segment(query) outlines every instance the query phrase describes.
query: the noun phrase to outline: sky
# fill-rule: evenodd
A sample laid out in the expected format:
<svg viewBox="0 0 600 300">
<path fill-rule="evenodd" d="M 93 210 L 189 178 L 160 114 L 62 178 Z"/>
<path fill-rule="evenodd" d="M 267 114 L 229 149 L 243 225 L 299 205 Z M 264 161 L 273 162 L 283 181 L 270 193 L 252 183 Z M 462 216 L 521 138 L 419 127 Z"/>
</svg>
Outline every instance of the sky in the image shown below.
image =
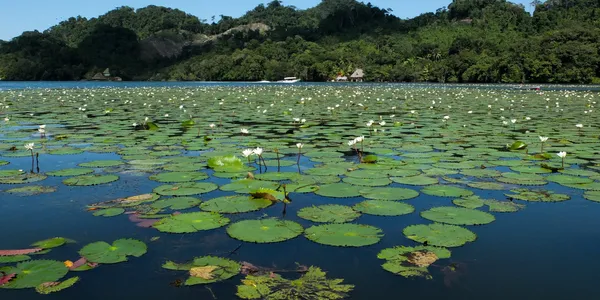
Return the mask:
<svg viewBox="0 0 600 300">
<path fill-rule="evenodd" d="M 24 31 L 38 30 L 42 31 L 70 17 L 81 15 L 88 18 L 99 16 L 117 7 L 128 6 L 139 8 L 149 5 L 156 5 L 177 8 L 200 18 L 210 20 L 211 16 L 228 15 L 237 18 L 261 3 L 268 3 L 268 0 L 156 0 L 152 1 L 140 0 L 103 0 L 97 1 L 81 0 L 0 0 L 0 39 L 8 40 L 19 35 Z M 402 18 L 410 18 L 426 12 L 433 12 L 437 9 L 448 5 L 452 0 L 369 0 L 373 5 L 383 8 L 392 8 L 394 14 Z M 312 7 L 318 4 L 321 0 L 283 0 L 284 5 L 293 5 L 301 9 Z M 524 4 L 529 11 L 531 0 L 516 0 L 512 2 Z"/>
</svg>

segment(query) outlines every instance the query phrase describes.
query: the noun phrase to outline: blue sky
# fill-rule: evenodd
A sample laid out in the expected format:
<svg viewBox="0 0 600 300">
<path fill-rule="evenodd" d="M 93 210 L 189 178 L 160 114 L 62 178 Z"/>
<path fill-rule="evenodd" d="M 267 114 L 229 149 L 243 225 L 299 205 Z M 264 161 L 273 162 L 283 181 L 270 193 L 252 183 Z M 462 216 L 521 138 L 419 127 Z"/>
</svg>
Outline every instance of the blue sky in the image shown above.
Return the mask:
<svg viewBox="0 0 600 300">
<path fill-rule="evenodd" d="M 90 18 L 98 16 L 117 7 L 126 5 L 136 8 L 144 7 L 151 4 L 176 8 L 197 16 L 202 19 L 209 19 L 214 15 L 228 15 L 237 17 L 261 3 L 270 2 L 263 0 L 223 0 L 219 1 L 211 0 L 156 0 L 152 1 L 138 0 L 102 0 L 98 1 L 80 0 L 0 0 L 0 39 L 7 40 L 19 35 L 24 31 L 35 30 L 42 31 L 61 21 L 73 16 L 79 15 Z M 425 12 L 429 12 L 448 5 L 452 0 L 423 0 L 419 1 L 399 0 L 371 0 L 371 4 L 384 8 L 393 8 L 394 14 L 402 18 L 410 18 Z M 314 6 L 321 0 L 284 0 L 284 5 L 293 5 L 302 9 Z M 529 9 L 530 0 L 518 0 L 512 2 L 524 4 Z"/>
</svg>

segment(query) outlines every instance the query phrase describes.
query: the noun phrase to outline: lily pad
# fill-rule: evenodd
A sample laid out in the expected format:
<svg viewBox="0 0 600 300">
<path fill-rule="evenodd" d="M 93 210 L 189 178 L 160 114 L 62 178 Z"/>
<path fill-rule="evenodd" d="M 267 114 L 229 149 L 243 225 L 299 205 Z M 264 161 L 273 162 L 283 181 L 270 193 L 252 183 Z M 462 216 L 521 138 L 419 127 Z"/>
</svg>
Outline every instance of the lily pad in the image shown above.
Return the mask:
<svg viewBox="0 0 600 300">
<path fill-rule="evenodd" d="M 295 238 L 303 233 L 303 227 L 299 224 L 295 222 L 273 218 L 268 219 L 252 220 L 246 220 L 240 221 L 231 225 L 227 228 L 227 232 L 231 237 L 242 241 L 256 243 L 269 243 L 280 242 Z"/>
<path fill-rule="evenodd" d="M 188 286 L 202 284 L 207 284 L 226 280 L 239 274 L 241 268 L 240 264 L 232 260 L 225 258 L 210 256 L 197 257 L 190 263 L 179 264 L 169 261 L 163 264 L 163 268 L 171 270 L 182 270 L 189 271 L 193 269 L 193 268 L 212 267 L 206 276 L 201 277 L 191 276 L 183 283 Z"/>
<path fill-rule="evenodd" d="M 69 169 L 64 169 L 56 171 L 47 172 L 46 174 L 50 176 L 64 177 L 71 176 L 77 176 L 90 174 L 94 172 L 94 169 L 86 168 L 71 168 Z"/>
<path fill-rule="evenodd" d="M 43 283 L 39 285 L 36 287 L 36 291 L 40 294 L 48 294 L 56 292 L 61 291 L 72 286 L 79 281 L 79 277 L 73 277 L 61 282 L 49 282 Z"/>
<path fill-rule="evenodd" d="M 10 189 L 5 191 L 8 193 L 15 194 L 16 194 L 20 196 L 30 196 L 42 194 L 47 193 L 51 193 L 56 191 L 56 188 L 47 186 L 39 186 L 35 185 L 33 186 L 28 186 Z"/>
<path fill-rule="evenodd" d="M 407 278 L 412 277 L 424 277 L 428 279 L 432 278 L 429 272 L 428 267 L 440 259 L 445 259 L 450 258 L 451 253 L 448 249 L 439 247 L 425 246 L 408 247 L 402 246 L 395 246 L 397 247 L 383 249 L 377 256 L 380 259 L 384 259 L 387 261 L 381 266 L 387 271 Z"/>
<path fill-rule="evenodd" d="M 124 162 L 119 160 L 96 160 L 98 161 L 93 161 L 82 163 L 79 164 L 80 167 L 94 168 L 98 168 L 113 167 L 118 166 L 124 164 Z"/>
<path fill-rule="evenodd" d="M 132 239 L 120 239 L 115 241 L 112 245 L 102 241 L 92 243 L 85 246 L 78 253 L 89 262 L 105 264 L 113 264 L 127 261 L 129 256 L 140 257 L 147 252 L 147 248 L 146 244 L 140 241 Z"/>
<path fill-rule="evenodd" d="M 313 226 L 305 230 L 305 236 L 310 240 L 320 244 L 345 247 L 359 247 L 371 245 L 378 243 L 383 236 L 382 230 L 376 227 L 368 225 L 350 224 L 326 224 L 324 225 Z"/>
<path fill-rule="evenodd" d="M 32 246 L 43 249 L 50 249 L 58 247 L 70 242 L 74 242 L 74 241 L 61 237 L 56 237 L 52 238 L 36 242 L 30 245 Z"/>
<path fill-rule="evenodd" d="M 422 225 L 414 225 L 406 227 L 403 232 L 407 238 L 422 243 L 427 243 L 427 245 L 442 247 L 460 247 L 468 242 L 472 242 L 476 240 L 476 234 L 469 230 L 459 226 L 434 223 L 436 224 Z"/>
<path fill-rule="evenodd" d="M 172 216 L 162 219 L 153 225 L 153 227 L 162 232 L 173 233 L 190 233 L 205 230 L 215 229 L 229 224 L 230 220 L 217 213 L 207 212 L 193 212 L 191 213 L 186 213 Z"/>
<path fill-rule="evenodd" d="M 466 208 L 473 209 L 481 207 L 485 205 L 484 200 L 479 197 L 480 196 L 473 195 L 472 196 L 468 196 L 457 199 L 454 199 L 452 202 L 456 205 Z"/>
<path fill-rule="evenodd" d="M 121 208 L 108 208 L 106 209 L 102 209 L 98 210 L 93 213 L 94 216 L 111 217 L 117 216 L 123 214 L 125 211 L 125 209 Z"/>
<path fill-rule="evenodd" d="M 201 172 L 167 172 L 165 173 L 161 173 L 151 176 L 150 175 L 150 179 L 156 181 L 164 183 L 176 183 L 185 182 L 198 181 L 203 180 L 208 178 L 208 174 Z"/>
<path fill-rule="evenodd" d="M 357 204 L 353 206 L 354 210 L 367 214 L 381 216 L 398 216 L 412 213 L 416 210 L 412 205 L 401 202 L 381 200 L 368 200 Z"/>
<path fill-rule="evenodd" d="M 154 189 L 154 192 L 160 195 L 173 196 L 185 196 L 201 194 L 210 192 L 215 190 L 219 187 L 216 184 L 208 182 L 191 182 L 187 183 L 182 183 L 174 185 L 163 185 L 158 187 Z"/>
<path fill-rule="evenodd" d="M 89 186 L 105 184 L 119 180 L 119 176 L 113 175 L 83 175 L 81 176 L 72 177 L 64 180 L 63 181 L 64 184 L 70 186 Z"/>
<path fill-rule="evenodd" d="M 473 195 L 472 191 L 457 187 L 453 186 L 443 185 L 433 185 L 431 186 L 427 186 L 421 190 L 422 192 L 428 195 L 436 196 L 441 197 L 464 197 Z"/>
<path fill-rule="evenodd" d="M 172 198 L 162 199 L 154 202 L 149 205 L 153 208 L 159 209 L 163 209 L 168 208 L 172 210 L 182 210 L 187 209 L 198 206 L 202 201 L 199 199 L 191 197 L 174 197 Z"/>
<path fill-rule="evenodd" d="M 241 195 L 237 196 L 227 196 L 215 198 L 204 202 L 200 205 L 200 208 L 205 211 L 223 213 L 243 213 L 247 212 L 256 211 L 270 206 L 274 203 L 271 200 L 259 198 L 260 199 L 255 198 L 245 195 Z"/>
<path fill-rule="evenodd" d="M 379 200 L 388 200 L 392 201 L 397 200 L 405 200 L 415 198 L 419 195 L 419 192 L 411 189 L 390 187 L 382 188 L 384 187 L 376 187 L 372 188 L 364 188 L 360 190 L 361 195 L 366 198 L 370 199 Z"/>
<path fill-rule="evenodd" d="M 551 191 L 541 190 L 515 189 L 517 190 L 511 190 L 512 194 L 506 194 L 506 196 L 512 198 L 520 200 L 536 202 L 560 202 L 565 201 L 570 199 L 570 196 L 565 194 L 558 194 Z"/>
<path fill-rule="evenodd" d="M 420 186 L 436 184 L 440 181 L 436 178 L 431 177 L 423 175 L 417 175 L 419 176 L 401 177 L 395 177 L 391 178 L 391 180 L 397 183 L 409 185 L 413 185 Z"/>
<path fill-rule="evenodd" d="M 491 214 L 473 209 L 454 207 L 436 207 L 429 210 L 421 212 L 421 216 L 426 219 L 436 222 L 457 225 L 481 225 L 490 223 L 494 221 L 495 217 Z"/>
<path fill-rule="evenodd" d="M 303 208 L 298 211 L 298 217 L 315 222 L 328 223 L 343 223 L 350 222 L 360 217 L 360 213 L 352 209 L 351 207 L 342 205 L 335 205 L 324 205 L 307 207 Z"/>
<path fill-rule="evenodd" d="M 42 283 L 58 281 L 68 273 L 68 270 L 62 262 L 51 260 L 34 260 L 20 263 L 13 267 L 9 267 L 3 270 L 5 273 L 10 274 L 15 273 L 16 277 L 5 284 L 0 286 L 0 288 L 9 289 L 15 289 L 34 288 Z"/>
<path fill-rule="evenodd" d="M 350 184 L 344 183 L 333 183 L 319 186 L 319 189 L 315 193 L 315 194 L 326 197 L 339 198 L 349 198 L 356 197 L 360 196 L 360 192 L 359 192 L 361 188 Z"/>
</svg>

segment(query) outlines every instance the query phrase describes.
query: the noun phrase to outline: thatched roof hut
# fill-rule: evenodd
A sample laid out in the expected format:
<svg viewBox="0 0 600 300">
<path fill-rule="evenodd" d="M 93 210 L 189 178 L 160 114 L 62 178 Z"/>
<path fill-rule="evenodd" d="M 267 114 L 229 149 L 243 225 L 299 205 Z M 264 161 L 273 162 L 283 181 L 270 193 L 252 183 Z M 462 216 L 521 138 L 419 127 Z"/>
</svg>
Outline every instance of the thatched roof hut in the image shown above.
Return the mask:
<svg viewBox="0 0 600 300">
<path fill-rule="evenodd" d="M 363 69 L 357 69 L 350 77 L 352 81 L 360 81 L 362 82 L 364 77 L 364 73 Z"/>
</svg>

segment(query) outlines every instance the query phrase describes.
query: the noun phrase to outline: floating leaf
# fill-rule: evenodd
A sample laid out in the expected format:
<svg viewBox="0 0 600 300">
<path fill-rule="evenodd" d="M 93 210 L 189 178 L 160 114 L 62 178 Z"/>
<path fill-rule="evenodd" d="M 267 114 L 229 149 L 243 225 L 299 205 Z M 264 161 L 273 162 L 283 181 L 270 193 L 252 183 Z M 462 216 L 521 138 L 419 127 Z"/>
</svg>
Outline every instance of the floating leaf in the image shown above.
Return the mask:
<svg viewBox="0 0 600 300">
<path fill-rule="evenodd" d="M 473 192 L 462 188 L 452 186 L 444 185 L 434 185 L 428 186 L 422 189 L 422 192 L 428 195 L 443 197 L 464 197 L 473 195 Z"/>
<path fill-rule="evenodd" d="M 191 213 L 186 213 L 172 216 L 162 219 L 153 225 L 153 227 L 162 232 L 173 233 L 190 233 L 205 230 L 209 230 L 218 228 L 227 225 L 230 221 L 229 219 L 224 217 L 217 213 L 205 212 L 195 212 Z"/>
<path fill-rule="evenodd" d="M 44 186 L 26 186 L 24 187 L 15 188 L 7 190 L 6 191 L 7 193 L 16 194 L 20 196 L 30 196 L 42 194 L 47 193 L 51 193 L 56 191 L 56 188 L 52 187 Z"/>
<path fill-rule="evenodd" d="M 68 178 L 63 181 L 64 184 L 70 186 L 87 186 L 100 185 L 116 181 L 120 178 L 115 175 L 84 175 Z"/>
<path fill-rule="evenodd" d="M 192 182 L 188 183 L 182 183 L 175 185 L 163 185 L 158 187 L 154 189 L 154 192 L 160 195 L 173 196 L 185 196 L 201 194 L 210 192 L 217 189 L 218 187 L 216 184 L 208 182 Z"/>
<path fill-rule="evenodd" d="M 360 247 L 375 244 L 383 237 L 382 230 L 376 227 L 368 225 L 350 224 L 326 224 L 324 225 L 313 226 L 305 230 L 305 236 L 310 240 L 322 244 L 334 246 L 351 247 Z"/>
<path fill-rule="evenodd" d="M 520 200 L 538 202 L 560 202 L 565 201 L 570 199 L 569 195 L 562 194 L 558 194 L 551 191 L 541 190 L 515 189 L 517 190 L 511 190 L 512 194 L 504 194 L 508 197 Z"/>
<path fill-rule="evenodd" d="M 198 206 L 202 201 L 199 199 L 191 197 L 172 197 L 174 198 L 169 198 L 156 201 L 149 205 L 153 208 L 159 209 L 163 209 L 168 208 L 172 210 L 182 210 L 187 209 Z"/>
<path fill-rule="evenodd" d="M 79 281 L 79 277 L 72 277 L 62 282 L 58 282 L 44 283 L 41 284 L 36 287 L 36 291 L 40 294 L 48 294 L 56 292 L 63 290 L 72 286 Z"/>
<path fill-rule="evenodd" d="M 371 188 L 364 188 L 360 190 L 361 195 L 366 198 L 370 199 L 381 200 L 405 200 L 415 198 L 420 194 L 416 191 L 411 189 L 401 188 L 388 187 L 384 188 L 380 187 L 375 187 Z"/>
<path fill-rule="evenodd" d="M 356 186 L 345 183 L 333 183 L 319 186 L 319 189 L 315 193 L 315 194 L 326 197 L 339 198 L 347 198 L 356 197 L 360 196 L 360 188 Z"/>
<path fill-rule="evenodd" d="M 426 243 L 429 245 L 443 247 L 458 247 L 470 242 L 475 241 L 476 235 L 469 230 L 459 226 L 442 224 L 434 223 L 436 224 L 424 225 L 414 225 L 406 227 L 403 232 L 407 238 L 422 243 Z"/>
<path fill-rule="evenodd" d="M 352 208 L 355 210 L 367 214 L 381 216 L 398 216 L 412 213 L 416 210 L 412 205 L 400 202 L 381 200 L 368 200 L 357 204 Z"/>
<path fill-rule="evenodd" d="M 0 256 L 0 264 L 9 263 L 19 262 L 24 261 L 31 260 L 31 257 L 27 255 L 15 255 L 13 256 Z"/>
<path fill-rule="evenodd" d="M 350 222 L 361 216 L 360 213 L 354 210 L 350 207 L 342 205 L 321 205 L 319 206 L 315 206 L 307 207 L 303 208 L 298 211 L 298 216 L 304 219 L 309 220 L 314 222 L 331 223 L 343 223 Z"/>
<path fill-rule="evenodd" d="M 32 246 L 44 249 L 50 249 L 58 247 L 70 242 L 74 242 L 74 241 L 61 237 L 56 237 L 52 238 L 36 242 L 31 245 Z"/>
<path fill-rule="evenodd" d="M 436 207 L 429 210 L 421 212 L 421 216 L 426 219 L 436 222 L 457 225 L 479 225 L 491 223 L 495 220 L 495 217 L 491 214 L 473 209 L 454 207 Z"/>
<path fill-rule="evenodd" d="M 249 275 L 242 281 L 242 285 L 238 285 L 237 290 L 237 296 L 243 299 L 320 299 L 328 300 L 348 298 L 348 293 L 353 290 L 354 285 L 340 284 L 344 281 L 341 279 L 326 279 L 326 273 L 315 267 L 310 267 L 307 272 L 298 279 L 294 280 L 285 279 L 276 274 L 268 274 L 259 276 Z"/>
<path fill-rule="evenodd" d="M 106 209 L 102 209 L 98 210 L 93 213 L 94 216 L 111 217 L 117 216 L 123 214 L 125 211 L 125 209 L 121 208 L 108 208 Z"/>
<path fill-rule="evenodd" d="M 272 201 L 265 199 L 258 199 L 248 196 L 240 195 L 238 196 L 227 196 L 215 198 L 204 202 L 200 205 L 201 209 L 206 211 L 222 213 L 243 213 L 247 212 L 256 211 L 270 206 L 274 203 Z"/>
<path fill-rule="evenodd" d="M 203 180 L 208 178 L 208 174 L 201 172 L 167 172 L 165 173 L 161 173 L 151 176 L 150 175 L 150 179 L 156 181 L 166 183 L 174 183 L 185 182 L 198 181 Z"/>
<path fill-rule="evenodd" d="M 194 259 L 192 262 L 180 264 L 169 261 L 162 265 L 164 269 L 174 270 L 189 271 L 191 276 L 185 281 L 185 285 L 191 286 L 189 285 L 207 284 L 226 280 L 239 274 L 241 266 L 236 262 L 225 258 L 210 256 L 202 256 Z"/>
<path fill-rule="evenodd" d="M 401 246 L 396 247 L 383 249 L 377 256 L 380 259 L 384 259 L 387 261 L 381 266 L 386 270 L 392 273 L 400 275 L 404 277 L 424 277 L 428 279 L 432 279 L 427 268 L 429 266 L 439 259 L 446 259 L 451 256 L 451 252 L 445 248 L 426 246 L 409 247 Z"/>
<path fill-rule="evenodd" d="M 120 239 L 115 241 L 112 245 L 102 241 L 89 244 L 82 248 L 79 252 L 79 254 L 90 262 L 106 264 L 112 264 L 127 261 L 129 256 L 139 257 L 145 254 L 147 250 L 146 244 L 140 241 L 131 239 Z"/>
<path fill-rule="evenodd" d="M 280 242 L 295 238 L 303 233 L 303 227 L 299 224 L 295 222 L 273 218 L 268 219 L 252 220 L 245 220 L 234 223 L 227 228 L 227 232 L 231 237 L 242 241 L 256 243 L 269 243 Z"/>
<path fill-rule="evenodd" d="M 479 196 L 473 195 L 472 196 L 468 196 L 457 199 L 454 199 L 452 202 L 456 205 L 467 208 L 472 209 L 478 208 L 484 206 L 484 200 L 482 200 Z"/>
<path fill-rule="evenodd" d="M 16 277 L 11 280 L 6 284 L 0 285 L 0 288 L 13 289 L 35 288 L 37 286 L 43 283 L 56 281 L 65 276 L 69 272 L 62 262 L 50 260 L 34 260 L 32 261 L 22 262 L 13 267 L 8 267 L 5 271 L 6 274 L 16 274 Z"/>
</svg>

